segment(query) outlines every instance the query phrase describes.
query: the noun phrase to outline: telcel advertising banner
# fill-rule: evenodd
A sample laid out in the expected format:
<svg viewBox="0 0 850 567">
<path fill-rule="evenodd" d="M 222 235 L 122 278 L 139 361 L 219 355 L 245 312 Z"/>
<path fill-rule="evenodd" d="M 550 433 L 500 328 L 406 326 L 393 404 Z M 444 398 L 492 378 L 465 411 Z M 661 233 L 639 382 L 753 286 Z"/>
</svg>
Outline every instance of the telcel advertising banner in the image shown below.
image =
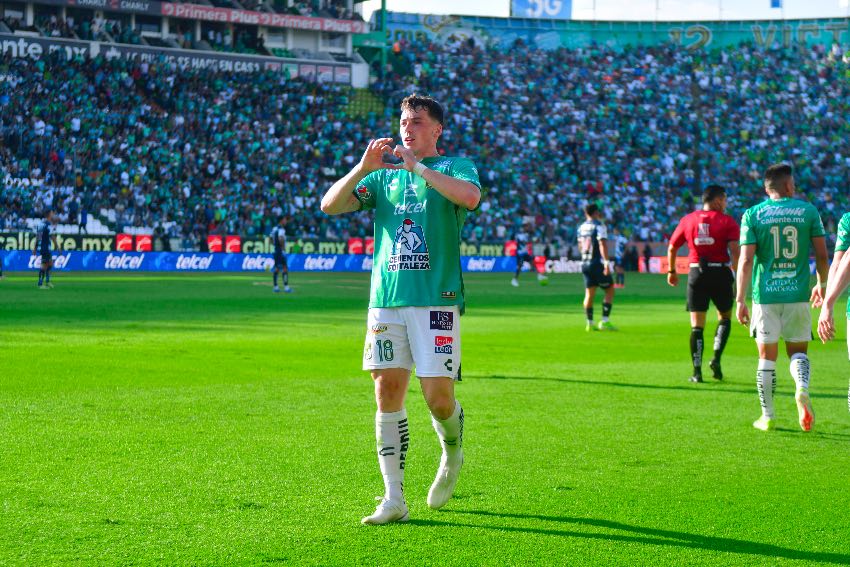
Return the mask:
<svg viewBox="0 0 850 567">
<path fill-rule="evenodd" d="M 129 271 L 152 272 L 257 272 L 269 270 L 274 266 L 273 254 L 174 252 L 68 251 L 59 251 L 53 254 L 54 269 L 62 271 Z M 288 270 L 296 272 L 370 272 L 374 261 L 371 255 L 355 254 L 288 254 L 287 258 Z M 516 265 L 516 258 L 512 256 L 491 257 L 463 256 L 462 269 L 468 272 L 514 272 Z M 30 251 L 14 250 L 0 252 L 5 270 L 10 271 L 39 270 L 42 257 L 32 255 Z M 533 267 L 527 265 L 526 269 L 550 273 L 580 273 L 580 262 L 563 259 L 548 259 L 536 256 Z"/>
</svg>

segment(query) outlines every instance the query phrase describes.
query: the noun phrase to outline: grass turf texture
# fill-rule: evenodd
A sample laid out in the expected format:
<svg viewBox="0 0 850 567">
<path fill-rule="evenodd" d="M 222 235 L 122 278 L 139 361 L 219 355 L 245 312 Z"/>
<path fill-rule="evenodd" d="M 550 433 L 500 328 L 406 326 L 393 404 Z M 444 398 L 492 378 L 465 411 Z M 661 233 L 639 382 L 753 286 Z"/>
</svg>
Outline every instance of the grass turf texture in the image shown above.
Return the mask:
<svg viewBox="0 0 850 567">
<path fill-rule="evenodd" d="M 360 368 L 368 281 L 367 275 L 293 274 L 294 294 L 272 295 L 267 276 L 59 275 L 53 291 L 36 290 L 34 274 L 9 276 L 0 286 L 0 564 L 83 563 L 485 565 L 515 564 L 746 565 L 850 564 L 850 490 L 850 417 L 847 410 L 848 363 L 843 342 L 812 346 L 812 397 L 818 420 L 813 434 L 799 432 L 786 357 L 778 364 L 777 431 L 767 434 L 750 427 L 759 412 L 755 383 L 756 347 L 736 323 L 724 361 L 725 381 L 687 384 L 689 325 L 683 307 L 683 288 L 669 289 L 660 276 L 628 276 L 628 289 L 618 292 L 613 315 L 618 333 L 585 333 L 578 276 L 553 276 L 545 289 L 525 274 L 518 289 L 510 287 L 510 275 L 468 275 L 469 312 L 463 319 L 464 379 L 457 389 L 466 413 L 466 463 L 454 499 L 441 511 L 429 511 L 424 500 L 438 463 L 439 446 L 414 379 L 407 405 L 412 430 L 405 485 L 412 521 L 407 525 L 360 526 L 382 488 L 374 451 L 372 385 Z"/>
</svg>

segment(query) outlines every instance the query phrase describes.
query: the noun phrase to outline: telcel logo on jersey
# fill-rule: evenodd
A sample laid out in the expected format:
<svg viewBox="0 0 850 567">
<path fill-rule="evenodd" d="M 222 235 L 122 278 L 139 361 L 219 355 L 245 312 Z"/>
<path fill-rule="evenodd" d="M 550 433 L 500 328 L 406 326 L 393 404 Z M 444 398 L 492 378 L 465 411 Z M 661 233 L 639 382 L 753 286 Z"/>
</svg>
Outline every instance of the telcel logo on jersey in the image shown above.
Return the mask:
<svg viewBox="0 0 850 567">
<path fill-rule="evenodd" d="M 304 269 L 312 271 L 332 271 L 337 263 L 338 256 L 315 256 L 317 257 L 308 256 L 304 262 Z"/>
<path fill-rule="evenodd" d="M 64 268 L 68 265 L 71 255 L 70 253 L 58 255 L 53 257 L 53 268 L 59 269 Z M 40 254 L 39 256 L 30 256 L 28 264 L 28 268 L 40 269 L 42 263 Z"/>
<path fill-rule="evenodd" d="M 393 248 L 393 253 L 390 258 L 387 268 L 388 272 L 404 270 L 430 270 L 430 259 L 427 246 L 422 228 L 409 218 L 405 218 L 401 225 L 397 228 Z"/>
<path fill-rule="evenodd" d="M 213 255 L 204 256 L 195 254 L 187 255 L 180 254 L 177 259 L 175 269 L 180 270 L 207 270 L 209 269 L 213 259 Z"/>
<path fill-rule="evenodd" d="M 437 354 L 452 354 L 452 348 L 453 338 L 449 336 L 435 336 L 435 347 L 434 352 Z"/>
<path fill-rule="evenodd" d="M 267 265 L 270 269 L 275 264 L 273 259 L 258 255 L 254 256 L 250 255 L 246 255 L 243 260 L 242 265 L 242 271 L 260 271 L 267 270 Z"/>
<path fill-rule="evenodd" d="M 420 213 L 425 213 L 427 209 L 427 200 L 421 203 L 399 204 L 395 205 L 394 214 L 397 216 Z"/>
<path fill-rule="evenodd" d="M 144 254 L 137 256 L 126 254 L 115 254 L 109 253 L 104 262 L 104 269 L 109 270 L 140 270 L 145 256 Z"/>
</svg>

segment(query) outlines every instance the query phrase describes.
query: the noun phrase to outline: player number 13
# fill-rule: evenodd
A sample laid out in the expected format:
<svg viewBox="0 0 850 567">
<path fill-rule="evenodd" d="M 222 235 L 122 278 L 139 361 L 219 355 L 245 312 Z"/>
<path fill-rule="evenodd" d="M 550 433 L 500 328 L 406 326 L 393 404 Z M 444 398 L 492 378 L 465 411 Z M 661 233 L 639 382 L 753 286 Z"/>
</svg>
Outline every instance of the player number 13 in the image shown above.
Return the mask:
<svg viewBox="0 0 850 567">
<path fill-rule="evenodd" d="M 792 226 L 787 226 L 781 229 L 781 234 L 786 242 L 780 243 L 780 226 L 774 226 L 769 230 L 773 237 L 774 249 L 774 258 L 777 259 L 783 257 L 790 260 L 796 258 L 798 251 L 798 231 L 796 227 Z"/>
</svg>

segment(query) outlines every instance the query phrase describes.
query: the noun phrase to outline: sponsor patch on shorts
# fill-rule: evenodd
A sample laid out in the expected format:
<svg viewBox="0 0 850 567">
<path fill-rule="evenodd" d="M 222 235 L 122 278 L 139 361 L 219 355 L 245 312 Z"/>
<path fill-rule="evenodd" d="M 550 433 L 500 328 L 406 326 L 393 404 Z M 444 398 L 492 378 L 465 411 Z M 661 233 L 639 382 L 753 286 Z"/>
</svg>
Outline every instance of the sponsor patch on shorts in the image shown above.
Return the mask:
<svg viewBox="0 0 850 567">
<path fill-rule="evenodd" d="M 452 354 L 452 350 L 453 338 L 450 336 L 435 336 L 435 347 L 434 352 L 437 354 Z"/>
<path fill-rule="evenodd" d="M 430 311 L 430 329 L 434 330 L 449 331 L 453 331 L 453 319 L 454 313 L 450 311 Z"/>
</svg>

